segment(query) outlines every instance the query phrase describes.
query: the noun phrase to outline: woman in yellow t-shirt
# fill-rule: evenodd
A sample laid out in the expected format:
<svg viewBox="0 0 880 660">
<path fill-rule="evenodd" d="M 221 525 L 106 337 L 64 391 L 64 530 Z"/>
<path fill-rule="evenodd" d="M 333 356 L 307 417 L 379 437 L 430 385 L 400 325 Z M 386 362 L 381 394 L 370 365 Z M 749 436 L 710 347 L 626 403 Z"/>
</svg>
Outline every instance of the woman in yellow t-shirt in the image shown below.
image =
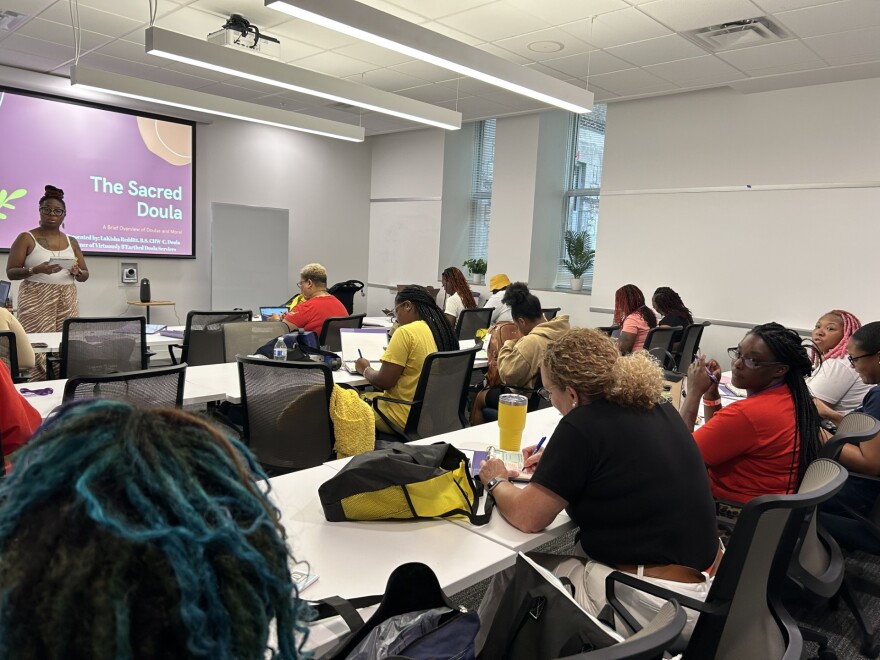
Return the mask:
<svg viewBox="0 0 880 660">
<path fill-rule="evenodd" d="M 394 311 L 399 327 L 394 333 L 383 356 L 378 370 L 372 368 L 368 360 L 362 357 L 355 362 L 357 372 L 379 391 L 371 396 L 382 396 L 409 401 L 413 399 L 425 359 L 432 352 L 458 350 L 458 341 L 450 324 L 432 297 L 423 286 L 410 285 L 396 295 Z M 382 412 L 402 430 L 405 426 L 410 409 L 408 405 L 381 402 Z M 376 430 L 386 433 L 393 432 L 376 413 Z"/>
</svg>

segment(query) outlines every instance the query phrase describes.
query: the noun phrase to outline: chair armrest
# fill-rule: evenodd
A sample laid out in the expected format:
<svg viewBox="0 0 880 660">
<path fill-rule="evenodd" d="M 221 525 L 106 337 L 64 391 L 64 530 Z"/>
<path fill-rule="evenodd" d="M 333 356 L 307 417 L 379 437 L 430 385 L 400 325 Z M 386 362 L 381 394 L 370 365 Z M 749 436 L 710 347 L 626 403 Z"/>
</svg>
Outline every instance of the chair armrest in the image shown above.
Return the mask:
<svg viewBox="0 0 880 660">
<path fill-rule="evenodd" d="M 615 593 L 614 582 L 619 582 L 640 591 L 668 600 L 675 599 L 684 607 L 703 613 L 713 613 L 722 612 L 726 606 L 716 606 L 708 605 L 704 602 L 640 579 L 636 576 L 619 571 L 614 571 L 606 577 L 606 600 L 632 631 L 636 632 L 642 628 L 631 614 L 618 599 Z"/>
<path fill-rule="evenodd" d="M 396 403 L 406 405 L 415 405 L 419 402 L 398 399 L 382 396 L 371 397 L 372 404 L 374 408 L 378 409 L 378 406 L 375 404 L 380 400 L 392 403 Z"/>
<path fill-rule="evenodd" d="M 386 416 L 378 405 L 379 400 L 413 406 L 416 402 L 409 401 L 380 396 L 376 396 L 371 399 L 371 405 L 384 423 L 388 426 L 397 437 L 401 438 L 403 442 L 409 442 L 413 440 L 408 435 Z"/>
<path fill-rule="evenodd" d="M 174 353 L 173 349 L 180 349 L 182 353 L 184 346 L 179 344 L 172 344 L 168 346 L 168 350 L 172 361 L 174 365 L 179 365 L 178 361 Z"/>
<path fill-rule="evenodd" d="M 54 365 L 58 365 L 59 371 L 60 374 L 60 363 L 61 361 L 60 356 L 53 354 L 46 354 L 46 360 L 47 364 L 46 365 L 47 376 L 51 376 L 47 380 L 53 380 L 60 376 L 56 376 L 55 368 Z"/>
</svg>

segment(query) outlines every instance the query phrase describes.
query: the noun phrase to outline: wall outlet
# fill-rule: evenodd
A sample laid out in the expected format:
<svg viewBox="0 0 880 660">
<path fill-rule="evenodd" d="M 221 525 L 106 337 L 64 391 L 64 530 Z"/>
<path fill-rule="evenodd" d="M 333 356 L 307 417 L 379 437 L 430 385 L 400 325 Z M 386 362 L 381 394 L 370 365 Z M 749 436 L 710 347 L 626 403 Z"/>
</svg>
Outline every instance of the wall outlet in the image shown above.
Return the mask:
<svg viewBox="0 0 880 660">
<path fill-rule="evenodd" d="M 139 282 L 139 271 L 137 263 L 127 262 L 121 262 L 121 283 L 127 285 L 137 285 Z"/>
</svg>

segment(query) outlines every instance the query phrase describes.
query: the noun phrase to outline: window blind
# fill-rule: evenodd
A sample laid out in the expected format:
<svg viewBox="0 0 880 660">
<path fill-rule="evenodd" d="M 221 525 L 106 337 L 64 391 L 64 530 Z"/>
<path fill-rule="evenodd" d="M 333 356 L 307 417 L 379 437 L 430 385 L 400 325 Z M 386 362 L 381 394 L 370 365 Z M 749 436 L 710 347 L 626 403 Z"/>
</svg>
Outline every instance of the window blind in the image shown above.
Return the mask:
<svg viewBox="0 0 880 660">
<path fill-rule="evenodd" d="M 479 123 L 475 131 L 471 200 L 468 259 L 487 258 L 489 229 L 491 216 L 491 202 L 494 167 L 494 159 L 496 119 L 489 119 Z"/>
</svg>

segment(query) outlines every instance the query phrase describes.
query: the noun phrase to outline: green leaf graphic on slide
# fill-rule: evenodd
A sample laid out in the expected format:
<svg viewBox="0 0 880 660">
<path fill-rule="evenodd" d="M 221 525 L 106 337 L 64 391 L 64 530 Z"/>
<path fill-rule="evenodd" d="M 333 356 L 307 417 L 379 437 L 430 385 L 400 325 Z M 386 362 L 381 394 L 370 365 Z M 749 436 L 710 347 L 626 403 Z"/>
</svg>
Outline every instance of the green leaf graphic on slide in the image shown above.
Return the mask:
<svg viewBox="0 0 880 660">
<path fill-rule="evenodd" d="M 2 209 L 9 209 L 14 210 L 16 207 L 8 202 L 22 197 L 27 194 L 27 189 L 19 189 L 15 190 L 11 193 L 7 193 L 7 189 L 0 189 L 0 220 L 5 220 L 8 216 L 2 212 Z"/>
</svg>

